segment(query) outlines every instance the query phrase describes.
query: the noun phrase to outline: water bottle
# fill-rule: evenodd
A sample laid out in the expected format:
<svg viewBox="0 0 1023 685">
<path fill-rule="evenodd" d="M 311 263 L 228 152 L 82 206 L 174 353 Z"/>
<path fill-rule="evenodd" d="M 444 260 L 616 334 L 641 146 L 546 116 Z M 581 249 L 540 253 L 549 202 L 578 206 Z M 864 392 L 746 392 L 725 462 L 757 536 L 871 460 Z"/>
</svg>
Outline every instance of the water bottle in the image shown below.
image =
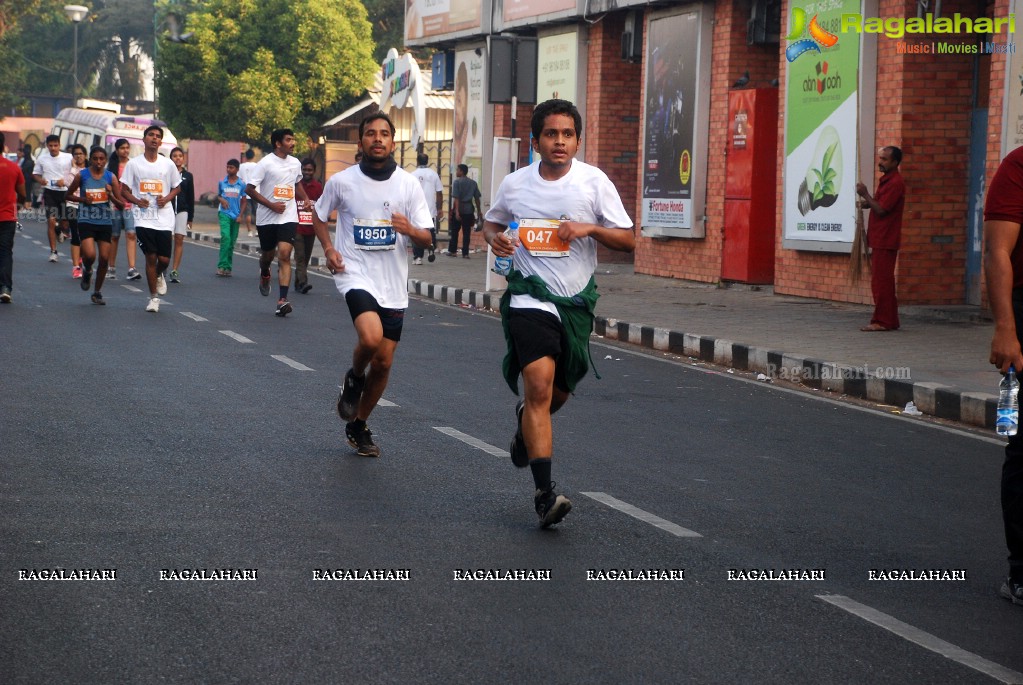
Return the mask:
<svg viewBox="0 0 1023 685">
<path fill-rule="evenodd" d="M 505 257 L 495 257 L 494 266 L 492 270 L 496 273 L 503 276 L 508 276 L 512 270 L 513 262 L 512 255 Z M 517 221 L 511 221 L 504 233 L 514 245 L 518 240 L 518 231 L 519 225 Z"/>
<path fill-rule="evenodd" d="M 1017 434 L 1019 413 L 1018 395 L 1019 391 L 1019 382 L 1015 374 L 1014 366 L 1010 365 L 1009 371 L 1002 379 L 999 385 L 999 396 L 996 419 L 996 433 L 1003 436 L 1012 436 Z"/>
</svg>

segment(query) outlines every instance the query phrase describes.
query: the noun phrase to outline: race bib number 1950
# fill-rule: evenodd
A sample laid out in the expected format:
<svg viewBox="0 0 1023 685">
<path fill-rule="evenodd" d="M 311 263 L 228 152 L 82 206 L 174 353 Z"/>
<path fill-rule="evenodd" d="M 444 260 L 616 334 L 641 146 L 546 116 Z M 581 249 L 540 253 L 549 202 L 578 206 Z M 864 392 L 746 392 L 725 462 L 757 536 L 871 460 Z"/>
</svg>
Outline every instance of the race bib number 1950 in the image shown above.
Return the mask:
<svg viewBox="0 0 1023 685">
<path fill-rule="evenodd" d="M 355 245 L 358 249 L 369 250 L 395 250 L 396 234 L 390 220 L 384 219 L 361 219 L 355 218 L 353 228 Z"/>
<path fill-rule="evenodd" d="M 569 257 L 570 249 L 570 243 L 559 238 L 557 234 L 561 219 L 522 219 L 519 223 L 519 239 L 521 243 L 534 257 Z"/>
</svg>

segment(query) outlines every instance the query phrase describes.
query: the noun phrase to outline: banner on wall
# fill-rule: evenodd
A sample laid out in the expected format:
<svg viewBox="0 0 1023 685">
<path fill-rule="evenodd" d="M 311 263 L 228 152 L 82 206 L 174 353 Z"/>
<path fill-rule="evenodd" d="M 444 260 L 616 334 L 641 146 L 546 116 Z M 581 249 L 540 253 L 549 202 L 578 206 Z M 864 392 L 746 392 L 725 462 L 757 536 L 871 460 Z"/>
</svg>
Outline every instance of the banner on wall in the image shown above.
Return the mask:
<svg viewBox="0 0 1023 685">
<path fill-rule="evenodd" d="M 784 240 L 789 241 L 851 243 L 855 237 L 856 191 L 856 157 L 858 153 L 857 108 L 857 84 L 860 49 L 859 34 L 841 32 L 841 15 L 860 11 L 860 0 L 838 0 L 823 2 L 794 1 L 790 8 L 786 55 L 787 60 L 784 183 Z"/>
<path fill-rule="evenodd" d="M 702 154 L 695 150 L 696 98 L 701 25 L 698 11 L 652 19 L 649 24 L 647 40 L 647 63 L 642 208 L 642 226 L 685 229 L 693 229 L 694 154 Z"/>
<path fill-rule="evenodd" d="M 483 55 L 477 55 L 474 50 L 456 51 L 455 60 L 453 145 L 452 150 L 452 165 L 463 163 L 469 167 L 469 176 L 479 183 L 484 154 L 483 143 L 486 103 L 485 63 Z"/>
<path fill-rule="evenodd" d="M 538 42 L 537 72 L 537 87 L 536 102 L 543 102 L 549 99 L 558 98 L 577 103 L 578 39 L 577 32 L 541 37 Z"/>
<path fill-rule="evenodd" d="M 406 0 L 405 19 L 405 42 L 419 42 L 428 37 L 461 32 L 480 28 L 482 4 L 477 0 Z"/>
</svg>

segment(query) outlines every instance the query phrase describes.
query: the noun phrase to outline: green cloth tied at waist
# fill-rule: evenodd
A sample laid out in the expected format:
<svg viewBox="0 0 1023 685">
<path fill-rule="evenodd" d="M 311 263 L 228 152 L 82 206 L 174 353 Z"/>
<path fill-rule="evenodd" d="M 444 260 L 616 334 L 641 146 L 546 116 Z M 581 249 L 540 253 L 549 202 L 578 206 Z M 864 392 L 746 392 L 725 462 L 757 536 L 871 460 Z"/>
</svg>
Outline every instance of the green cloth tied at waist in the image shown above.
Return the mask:
<svg viewBox="0 0 1023 685">
<path fill-rule="evenodd" d="M 593 365 L 596 379 L 601 377 L 593 364 L 589 346 L 590 336 L 593 329 L 595 304 L 599 297 L 595 280 L 592 275 L 584 290 L 573 296 L 564 297 L 553 294 L 543 280 L 534 275 L 526 277 L 514 268 L 507 278 L 508 283 L 499 305 L 507 348 L 502 367 L 505 380 L 514 393 L 518 395 L 518 377 L 522 370 L 511 337 L 509 325 L 510 302 L 512 295 L 528 295 L 538 300 L 551 303 L 556 307 L 568 339 L 567 349 L 563 351 L 561 361 L 563 365 L 569 392 L 573 392 L 577 384 Z"/>
</svg>

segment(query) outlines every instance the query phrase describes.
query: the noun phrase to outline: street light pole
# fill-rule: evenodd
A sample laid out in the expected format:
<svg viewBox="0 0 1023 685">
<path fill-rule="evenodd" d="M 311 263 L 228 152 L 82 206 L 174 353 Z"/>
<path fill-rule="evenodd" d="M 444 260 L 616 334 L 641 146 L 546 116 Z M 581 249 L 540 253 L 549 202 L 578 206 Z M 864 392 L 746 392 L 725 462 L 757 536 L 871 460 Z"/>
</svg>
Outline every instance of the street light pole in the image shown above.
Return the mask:
<svg viewBox="0 0 1023 685">
<path fill-rule="evenodd" d="M 74 25 L 73 42 L 73 94 L 76 102 L 79 94 L 79 84 L 77 68 L 78 66 L 78 26 L 88 13 L 88 8 L 81 5 L 65 5 L 63 9 Z"/>
</svg>

